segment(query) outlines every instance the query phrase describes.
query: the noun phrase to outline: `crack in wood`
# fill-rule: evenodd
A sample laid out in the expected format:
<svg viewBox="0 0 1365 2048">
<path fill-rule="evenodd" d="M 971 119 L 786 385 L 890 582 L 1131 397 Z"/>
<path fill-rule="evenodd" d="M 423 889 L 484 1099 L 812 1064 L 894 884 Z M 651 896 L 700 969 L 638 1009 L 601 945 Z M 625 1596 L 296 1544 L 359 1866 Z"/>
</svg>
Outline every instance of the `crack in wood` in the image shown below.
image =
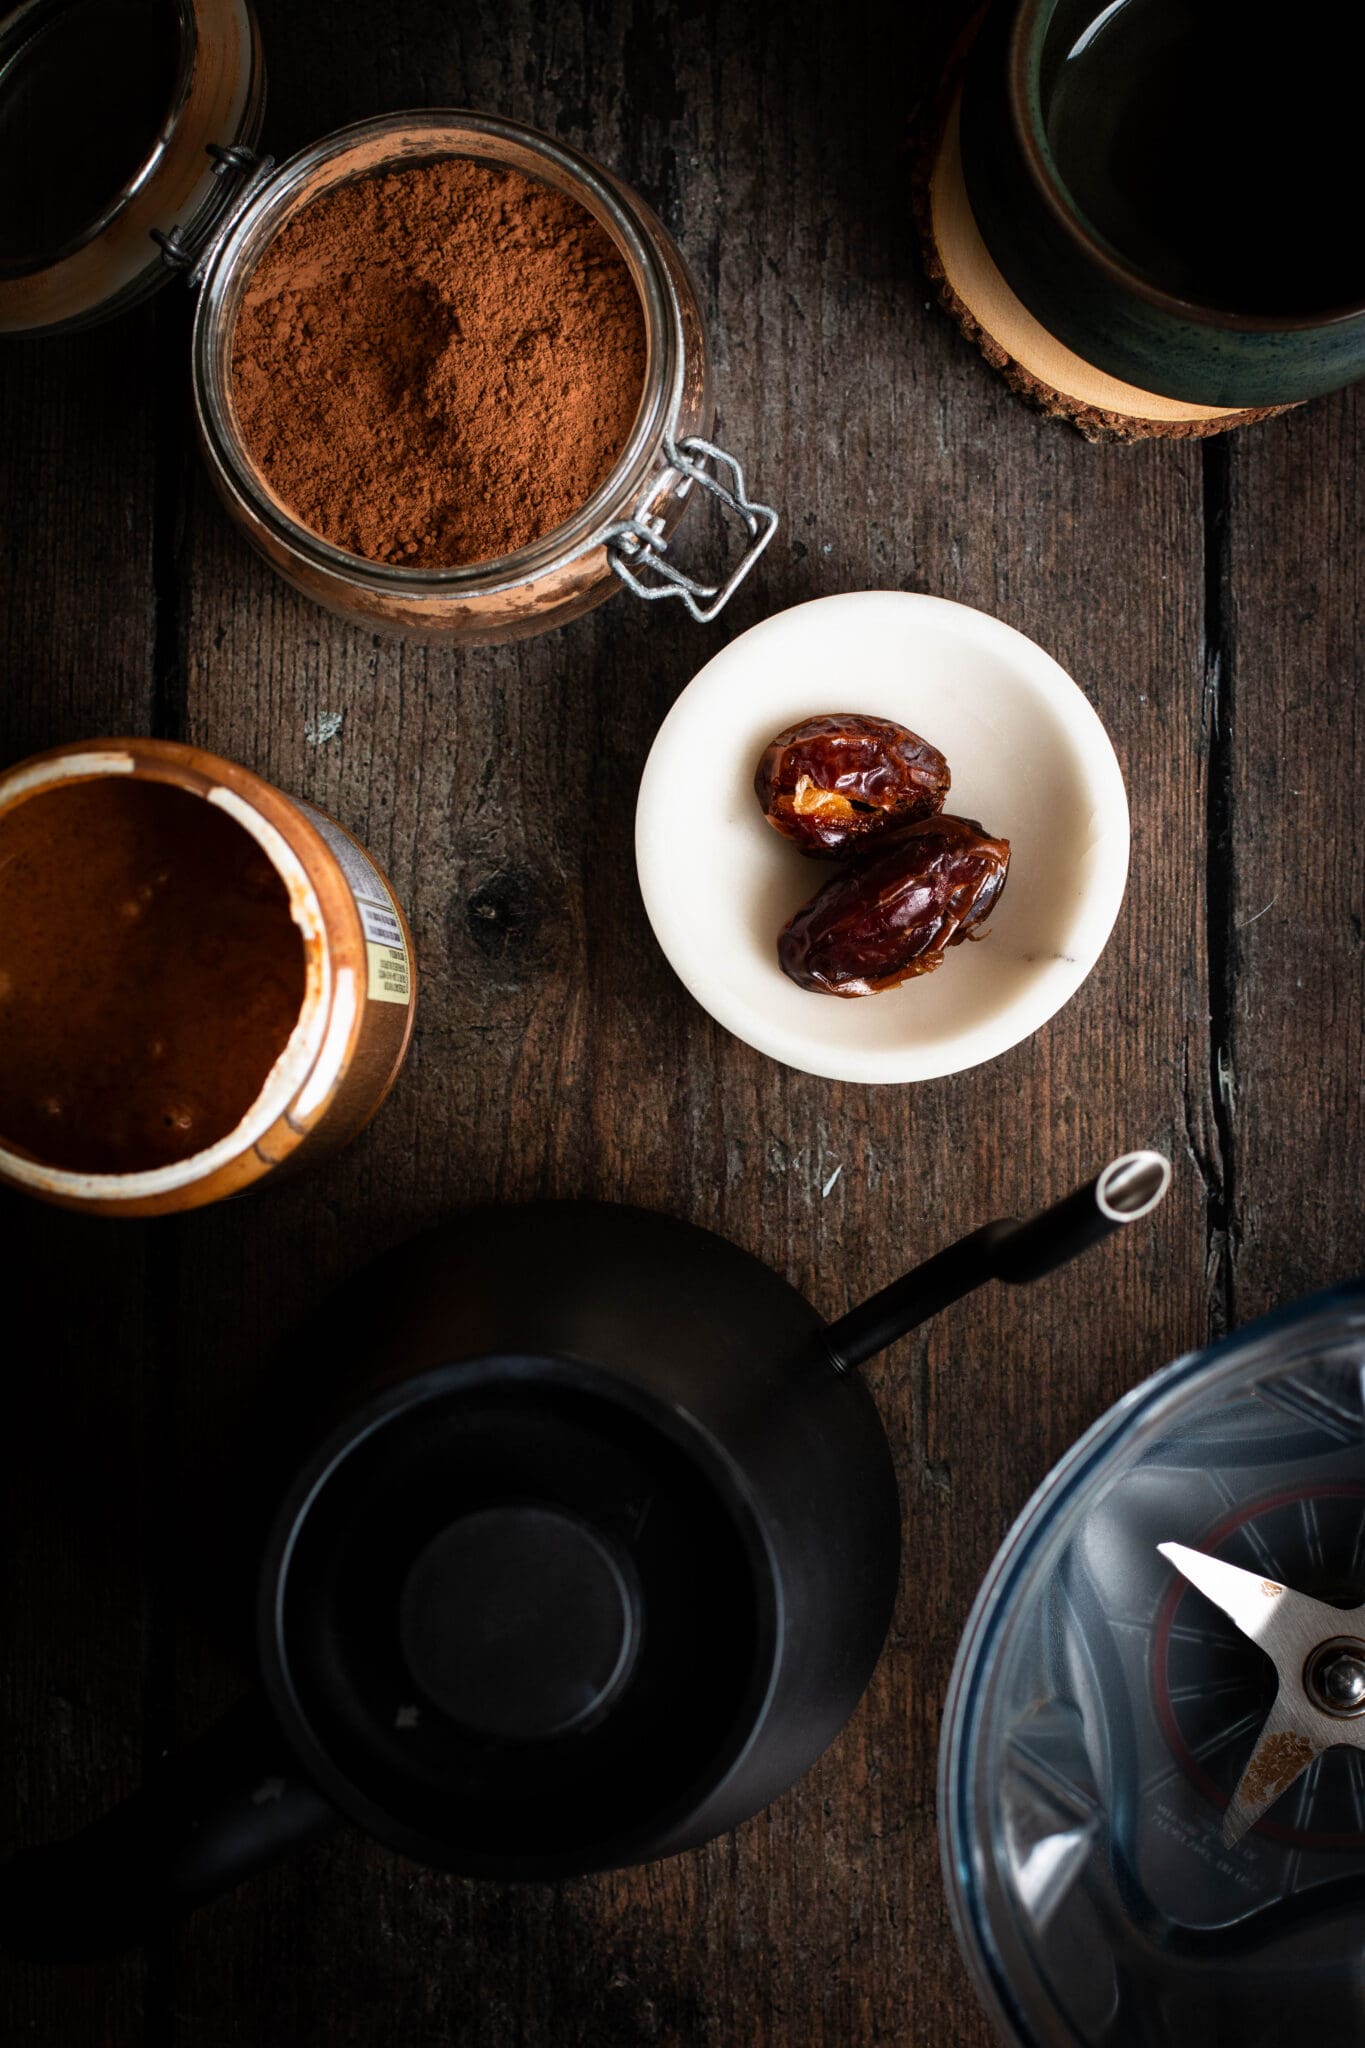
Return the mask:
<svg viewBox="0 0 1365 2048">
<path fill-rule="evenodd" d="M 189 463 L 196 452 L 192 435 L 186 434 L 185 417 L 190 355 L 186 309 L 172 293 L 163 290 L 156 304 L 152 351 L 157 364 L 153 443 L 153 494 L 151 536 L 153 628 L 150 734 L 159 739 L 182 739 L 185 735 L 187 696 L 187 615 L 183 599 L 184 573 L 182 558 L 188 517 Z"/>
<path fill-rule="evenodd" d="M 1235 1263 L 1238 1238 L 1234 1072 L 1234 1036 L 1236 961 L 1233 817 L 1235 681 L 1230 630 L 1228 521 L 1230 505 L 1231 454 L 1226 440 L 1205 441 L 1201 450 L 1204 553 L 1204 682 L 1208 721 L 1206 768 L 1205 927 L 1209 1014 L 1208 1090 L 1213 1144 L 1198 1153 L 1205 1190 L 1206 1275 L 1210 1338 L 1220 1336 L 1235 1325 Z"/>
<path fill-rule="evenodd" d="M 146 1319 L 155 1358 L 148 1416 L 144 1555 L 145 1625 L 142 1682 L 142 1758 L 144 1783 L 158 1775 L 179 1738 L 176 1709 L 178 1616 L 175 1568 L 180 1531 L 177 1494 L 179 1303 L 184 1217 L 158 1219 L 156 1252 L 146 1267 Z M 189 372 L 189 294 L 173 289 L 161 292 L 154 309 L 151 352 L 156 363 L 152 432 L 151 570 L 152 608 L 149 732 L 154 738 L 180 740 L 186 737 L 188 697 L 188 615 L 184 553 L 189 518 L 190 464 L 198 452 L 186 426 Z M 169 1925 L 154 1931 L 146 1941 L 143 2048 L 171 2048 L 178 2034 L 175 2006 L 176 1942 Z"/>
</svg>

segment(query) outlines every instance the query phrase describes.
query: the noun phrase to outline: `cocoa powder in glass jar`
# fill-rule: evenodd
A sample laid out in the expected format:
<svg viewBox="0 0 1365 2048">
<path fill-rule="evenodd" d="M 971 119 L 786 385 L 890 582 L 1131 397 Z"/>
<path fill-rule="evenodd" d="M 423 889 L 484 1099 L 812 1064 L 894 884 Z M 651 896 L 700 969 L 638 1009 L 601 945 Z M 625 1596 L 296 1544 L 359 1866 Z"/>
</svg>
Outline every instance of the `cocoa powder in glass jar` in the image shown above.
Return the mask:
<svg viewBox="0 0 1365 2048">
<path fill-rule="evenodd" d="M 304 206 L 271 242 L 247 284 L 233 340 L 233 396 L 241 436 L 270 488 L 292 515 L 334 546 L 370 560 L 416 568 L 461 566 L 510 554 L 558 528 L 590 500 L 622 453 L 639 405 L 645 371 L 645 321 L 636 285 L 609 235 L 574 198 L 515 171 L 464 158 L 413 164 L 335 186 Z"/>
</svg>

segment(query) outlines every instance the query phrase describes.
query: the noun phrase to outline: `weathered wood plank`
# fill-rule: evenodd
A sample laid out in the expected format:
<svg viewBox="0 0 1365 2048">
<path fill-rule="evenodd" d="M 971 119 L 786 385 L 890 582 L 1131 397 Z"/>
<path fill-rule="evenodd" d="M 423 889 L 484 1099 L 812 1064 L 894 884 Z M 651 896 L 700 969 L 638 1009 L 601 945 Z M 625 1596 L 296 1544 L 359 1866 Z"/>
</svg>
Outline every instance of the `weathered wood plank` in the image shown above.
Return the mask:
<svg viewBox="0 0 1365 2048">
<path fill-rule="evenodd" d="M 3 1436 L 4 1562 L 1 1603 L 0 1747 L 7 1759 L 0 1853 L 70 1833 L 137 1784 L 143 1767 L 143 1697 L 153 1645 L 147 1589 L 158 1525 L 154 1491 L 156 1310 L 148 1290 L 149 1225 L 110 1227 L 5 1195 L 0 1205 L 7 1255 L 8 1337 L 24 1328 L 23 1349 L 6 1342 L 9 1421 Z M 116 326 L 71 339 L 6 344 L 0 359 L 0 502 L 5 506 L 0 565 L 0 762 L 7 764 L 55 743 L 147 727 L 152 714 L 156 610 L 152 571 L 158 414 L 153 315 L 145 311 Z M 0 2008 L 5 2038 L 75 2048 L 138 2039 L 145 2009 L 146 1965 L 137 1955 L 73 1973 L 0 1962 Z"/>
<path fill-rule="evenodd" d="M 1233 1298 L 1237 1319 L 1365 1269 L 1365 1220 L 1361 1162 L 1365 1149 L 1365 882 L 1360 853 L 1360 812 L 1365 783 L 1365 589 L 1357 479 L 1365 438 L 1365 405 L 1359 385 L 1236 440 L 1229 469 L 1225 670 L 1220 696 L 1227 723 L 1228 875 L 1222 908 L 1231 997 L 1222 1025 L 1233 1148 L 1222 1170 L 1231 1183 Z"/>
</svg>

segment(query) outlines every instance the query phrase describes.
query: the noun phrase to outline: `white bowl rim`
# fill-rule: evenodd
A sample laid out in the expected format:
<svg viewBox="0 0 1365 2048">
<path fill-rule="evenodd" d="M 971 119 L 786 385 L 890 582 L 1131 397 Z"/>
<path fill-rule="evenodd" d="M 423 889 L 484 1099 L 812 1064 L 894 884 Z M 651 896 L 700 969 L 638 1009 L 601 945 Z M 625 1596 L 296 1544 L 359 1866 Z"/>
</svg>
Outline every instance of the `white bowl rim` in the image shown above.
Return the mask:
<svg viewBox="0 0 1365 2048">
<path fill-rule="evenodd" d="M 680 693 L 658 730 L 643 771 L 637 804 L 635 846 L 638 879 L 647 916 L 669 964 L 696 1001 L 732 1035 L 782 1064 L 827 1079 L 887 1085 L 939 1078 L 994 1059 L 1033 1034 L 1065 1005 L 1092 971 L 1114 927 L 1125 892 L 1130 852 L 1129 812 L 1122 774 L 1103 722 L 1072 677 L 1038 643 L 994 615 L 940 596 L 894 589 L 835 593 L 785 608 L 745 630 L 706 663 Z M 1103 857 L 1092 862 L 1087 885 L 1074 910 L 1069 929 L 1067 971 L 1039 979 L 986 1018 L 932 1044 L 838 1048 L 775 1023 L 740 998 L 702 957 L 668 883 L 668 853 L 653 833 L 652 820 L 667 773 L 675 734 L 696 696 L 762 652 L 763 642 L 800 615 L 822 614 L 822 625 L 841 612 L 840 625 L 854 633 L 871 606 L 897 609 L 911 625 L 932 623 L 964 635 L 1017 671 L 1045 700 L 1076 751 L 1095 812 L 1105 820 Z"/>
</svg>

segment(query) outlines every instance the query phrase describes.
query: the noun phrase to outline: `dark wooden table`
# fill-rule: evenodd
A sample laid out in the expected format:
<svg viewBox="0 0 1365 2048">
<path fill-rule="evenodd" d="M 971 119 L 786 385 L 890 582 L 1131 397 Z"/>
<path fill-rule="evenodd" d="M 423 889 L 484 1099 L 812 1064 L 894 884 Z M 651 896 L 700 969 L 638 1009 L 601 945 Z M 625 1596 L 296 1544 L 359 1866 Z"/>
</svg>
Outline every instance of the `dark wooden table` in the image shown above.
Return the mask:
<svg viewBox="0 0 1365 2048">
<path fill-rule="evenodd" d="M 941 1697 L 972 1594 L 1011 1518 L 1060 1452 L 1122 1390 L 1184 1347 L 1362 1263 L 1362 575 L 1353 477 L 1365 406 L 1348 392 L 1221 443 L 1098 448 L 1022 409 L 929 303 L 914 260 L 901 140 L 956 2 L 679 6 L 336 0 L 326 10 L 260 0 L 272 79 L 267 144 L 279 154 L 368 111 L 421 103 L 484 104 L 530 120 L 605 158 L 655 203 L 696 268 L 715 338 L 722 432 L 785 521 L 763 567 L 715 630 L 621 598 L 567 631 L 502 651 L 432 652 L 347 629 L 296 598 L 249 553 L 213 503 L 191 441 L 185 299 L 177 290 L 104 330 L 3 355 L 0 759 L 89 735 L 148 731 L 207 744 L 333 811 L 377 852 L 411 912 L 424 982 L 414 1049 L 391 1102 L 358 1144 L 300 1183 L 171 1222 L 115 1225 L 6 1201 L 5 1839 L 26 1844 L 74 1829 L 217 1715 L 244 1682 L 223 1618 L 223 1538 L 267 1418 L 273 1346 L 358 1260 L 461 1203 L 544 1194 L 625 1197 L 714 1225 L 785 1271 L 831 1313 L 961 1228 L 1057 1196 L 1117 1147 L 1151 1142 L 1175 1159 L 1175 1189 L 1152 1225 L 1024 1295 L 978 1295 L 872 1368 L 903 1486 L 909 1570 L 887 1654 L 853 1723 L 802 1785 L 729 1838 L 654 1869 L 517 1891 L 427 1873 L 346 1831 L 197 1916 L 170 1946 L 69 1972 L 6 1969 L 0 2035 L 53 2048 L 338 2048 L 669 2043 L 795 2048 L 986 2039 L 948 1927 L 938 1872 L 934 1780 Z M 1132 881 L 1112 944 L 1075 1001 L 1033 1040 L 985 1069 L 922 1087 L 863 1089 L 796 1076 L 728 1038 L 686 998 L 652 943 L 632 874 L 633 795 L 651 736 L 680 687 L 723 639 L 785 604 L 869 585 L 936 592 L 996 612 L 1053 651 L 1100 710 L 1126 773 L 1134 825 Z"/>
</svg>

